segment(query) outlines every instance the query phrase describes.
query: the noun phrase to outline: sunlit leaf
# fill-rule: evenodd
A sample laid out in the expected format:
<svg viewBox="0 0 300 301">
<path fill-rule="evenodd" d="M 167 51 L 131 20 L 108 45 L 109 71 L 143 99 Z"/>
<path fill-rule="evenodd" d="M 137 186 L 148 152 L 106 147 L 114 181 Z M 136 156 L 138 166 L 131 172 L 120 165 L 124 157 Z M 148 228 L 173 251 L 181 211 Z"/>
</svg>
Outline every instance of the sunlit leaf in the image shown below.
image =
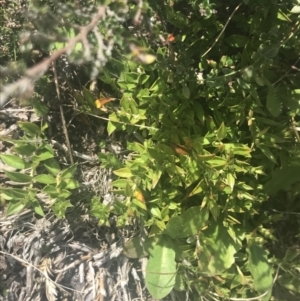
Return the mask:
<svg viewBox="0 0 300 301">
<path fill-rule="evenodd" d="M 145 203 L 145 199 L 143 194 L 141 190 L 140 189 L 136 189 L 136 191 L 134 193 L 134 197 L 139 201 L 143 203 Z"/>
<path fill-rule="evenodd" d="M 35 212 L 39 215 L 43 217 L 45 216 L 44 212 L 41 206 L 37 201 L 34 201 L 31 203 L 33 207 Z"/>
<path fill-rule="evenodd" d="M 300 14 L 300 5 L 296 5 L 291 9 L 291 13 L 296 14 Z"/>
<path fill-rule="evenodd" d="M 6 211 L 6 216 L 7 216 L 19 213 L 20 211 L 24 209 L 25 205 L 21 200 L 11 200 L 9 203 L 9 204 Z"/>
<path fill-rule="evenodd" d="M 180 216 L 173 216 L 169 221 L 166 228 L 166 233 L 173 238 L 181 238 L 188 237 L 195 234 L 203 228 L 206 224 L 209 216 L 208 212 L 205 207 L 203 209 L 199 206 L 190 208 L 186 211 Z"/>
<path fill-rule="evenodd" d="M 32 179 L 36 182 L 37 182 L 45 184 L 52 184 L 56 183 L 56 179 L 51 175 L 45 174 L 41 174 L 37 176 Z"/>
<path fill-rule="evenodd" d="M 5 173 L 10 179 L 10 180 L 21 183 L 26 183 L 31 182 L 32 178 L 31 176 L 26 174 L 17 172 L 13 172 L 5 171 Z"/>
<path fill-rule="evenodd" d="M 54 176 L 56 176 L 60 171 L 60 166 L 56 159 L 52 158 L 45 160 L 43 163 L 48 172 L 52 174 Z"/>
<path fill-rule="evenodd" d="M 166 236 L 162 236 L 161 238 L 154 247 L 151 251 L 146 270 L 146 284 L 147 288 L 153 297 L 157 299 L 161 299 L 165 297 L 170 293 L 173 288 L 175 284 L 176 278 L 176 271 L 175 252 L 172 240 Z"/>
<path fill-rule="evenodd" d="M 227 132 L 226 127 L 223 121 L 222 123 L 217 131 L 217 138 L 219 141 L 223 140 L 226 136 Z"/>
<path fill-rule="evenodd" d="M 225 227 L 219 222 L 212 222 L 204 232 L 205 238 L 208 242 L 203 247 L 203 251 L 198 254 L 198 262 L 199 266 L 203 272 L 207 272 L 215 274 L 219 274 L 232 266 L 235 261 L 235 255 L 237 251 L 241 249 L 242 243 L 238 240 L 233 240 L 228 233 Z"/>
<path fill-rule="evenodd" d="M 13 155 L 4 154 L 0 154 L 0 158 L 2 159 L 4 163 L 11 167 L 18 169 L 23 169 L 27 168 L 29 164 L 23 159 L 17 156 Z"/>
<path fill-rule="evenodd" d="M 111 135 L 116 129 L 117 128 L 113 122 L 109 121 L 107 125 L 108 136 L 109 135 Z"/>
<path fill-rule="evenodd" d="M 125 167 L 114 171 L 113 172 L 114 174 L 120 177 L 127 178 L 128 178 L 132 177 L 132 173 L 130 169 L 130 168 Z"/>
<path fill-rule="evenodd" d="M 264 247 L 253 243 L 251 246 L 246 249 L 248 256 L 249 261 L 248 266 L 253 278 L 256 291 L 260 294 L 265 294 L 263 293 L 269 292 L 261 299 L 266 301 L 270 299 L 272 291 L 271 291 L 273 279 L 272 275 L 273 271 L 272 267 L 268 261 L 268 253 Z"/>
</svg>

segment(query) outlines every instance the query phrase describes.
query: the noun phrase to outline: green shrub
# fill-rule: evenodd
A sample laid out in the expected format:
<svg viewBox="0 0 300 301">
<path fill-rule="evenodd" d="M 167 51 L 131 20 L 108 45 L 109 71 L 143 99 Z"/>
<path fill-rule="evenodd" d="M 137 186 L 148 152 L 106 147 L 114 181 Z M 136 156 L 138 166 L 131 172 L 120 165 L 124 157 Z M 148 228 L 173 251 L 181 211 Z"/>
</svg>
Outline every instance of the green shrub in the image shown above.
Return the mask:
<svg viewBox="0 0 300 301">
<path fill-rule="evenodd" d="M 297 295 L 299 284 L 299 248 L 295 247 L 300 228 L 296 217 L 286 221 L 286 213 L 299 214 L 300 170 L 299 133 L 300 87 L 299 58 L 299 6 L 283 1 L 180 1 L 140 1 L 142 7 L 129 4 L 129 18 L 120 26 L 110 19 L 98 26 L 102 35 L 106 24 L 111 24 L 116 33 L 115 46 L 112 56 L 97 78 L 97 83 L 121 101 L 107 104 L 110 113 L 107 129 L 109 135 L 118 132 L 126 132 L 128 157 L 122 165 L 112 154 L 99 155 L 100 161 L 115 168 L 114 173 L 118 178 L 112 183 L 114 194 L 126 196 L 124 201 L 115 200 L 114 207 L 110 208 L 91 199 L 91 214 L 99 218 L 100 223 L 106 224 L 108 215 L 114 213 L 118 215 L 118 226 L 123 227 L 131 217 L 138 218 L 149 233 L 147 238 L 136 237 L 125 244 L 124 253 L 133 258 L 149 255 L 146 276 L 147 287 L 154 298 L 161 299 L 174 290 L 189 290 L 192 300 L 203 298 L 218 300 L 245 300 L 256 297 L 261 300 L 277 300 L 271 289 L 275 287 Z M 20 210 L 29 203 L 42 215 L 41 208 L 36 201 L 34 183 L 38 182 L 47 185 L 40 190 L 55 199 L 57 193 L 66 192 L 64 199 L 57 198 L 51 208 L 62 217 L 68 204 L 69 189 L 77 187 L 77 182 L 70 179 L 75 167 L 62 171 L 47 167 L 47 162 L 53 162 L 53 152 L 43 139 L 42 130 L 35 125 L 23 123 L 22 128 L 29 136 L 22 141 L 13 141 L 16 145 L 15 151 L 21 156 L 29 156 L 29 163 L 17 156 L 12 157 L 1 155 L 6 164 L 22 170 L 29 167 L 30 173 L 6 173 L 10 179 L 29 182 L 27 199 L 17 189 L 6 189 L 1 192 L 10 202 L 8 212 L 13 213 Z M 80 109 L 87 114 L 97 115 L 104 101 L 95 104 L 95 97 L 86 87 L 75 95 Z M 144 17 L 138 28 L 131 26 L 140 10 Z M 37 136 L 43 140 L 37 147 L 25 140 Z M 23 143 L 31 145 L 32 153 L 22 154 Z M 285 221 L 292 226 L 286 236 L 281 226 Z M 83 54 L 76 48 L 72 58 L 79 61 Z M 45 171 L 36 176 L 37 166 L 45 167 Z M 70 28 L 65 34 L 71 39 L 75 34 Z M 283 247 L 279 252 L 279 238 Z"/>
</svg>

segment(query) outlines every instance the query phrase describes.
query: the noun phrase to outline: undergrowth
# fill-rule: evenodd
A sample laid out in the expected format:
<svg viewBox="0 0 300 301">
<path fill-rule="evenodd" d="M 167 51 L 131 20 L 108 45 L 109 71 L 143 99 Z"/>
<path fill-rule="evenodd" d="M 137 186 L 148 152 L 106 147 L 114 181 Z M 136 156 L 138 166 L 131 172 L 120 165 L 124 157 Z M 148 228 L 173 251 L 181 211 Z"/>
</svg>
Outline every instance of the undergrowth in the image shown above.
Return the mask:
<svg viewBox="0 0 300 301">
<path fill-rule="evenodd" d="M 300 5 L 282 1 L 230 1 L 225 3 L 216 1 L 172 1 L 138 1 L 143 6 L 128 3 L 128 17 L 121 25 L 112 19 L 100 22 L 98 28 L 106 43 L 115 32 L 113 49 L 106 64 L 92 82 L 84 81 L 86 70 L 94 70 L 89 61 L 81 67 L 80 87 L 73 87 L 76 111 L 91 118 L 96 117 L 107 121 L 107 134 L 126 133 L 126 161 L 111 153 L 99 153 L 99 162 L 103 167 L 112 168 L 117 179 L 112 182 L 112 194 L 124 196 L 122 200 L 116 198 L 114 205 L 106 205 L 91 198 L 89 212 L 105 224 L 111 214 L 118 215 L 118 227 L 123 227 L 130 218 L 138 218 L 147 230 L 148 237 L 135 237 L 124 245 L 124 254 L 131 258 L 149 257 L 146 273 L 147 288 L 154 298 L 162 299 L 173 290 L 188 290 L 192 300 L 280 300 L 278 296 L 286 296 L 288 301 L 299 298 L 300 276 L 299 220 L 300 164 L 299 112 L 300 108 L 299 21 Z M 24 134 L 22 140 L 2 139 L 14 145 L 13 154 L 0 154 L 2 161 L 16 170 L 4 172 L 10 180 L 24 184 L 24 188 L 1 187 L 1 198 L 8 203 L 6 214 L 14 214 L 28 206 L 32 206 L 37 214 L 43 215 L 43 206 L 38 202 L 37 193 L 47 194 L 48 205 L 59 217 L 63 217 L 70 204 L 71 191 L 80 185 L 73 177 L 77 164 L 62 169 L 44 134 L 46 126 L 22 121 L 19 125 Z M 78 61 L 85 52 L 77 44 L 70 58 Z M 76 34 L 69 23 L 65 30 L 65 38 L 72 38 Z M 45 114 L 44 105 L 34 107 L 41 115 Z M 51 47 L 62 48 L 61 42 L 48 43 Z M 137 23 L 137 13 L 143 14 L 144 19 Z M 89 42 L 96 50 L 95 41 L 89 36 Z M 122 2 L 112 1 L 111 9 Z M 104 29 L 107 24 L 111 25 L 111 32 Z"/>
</svg>

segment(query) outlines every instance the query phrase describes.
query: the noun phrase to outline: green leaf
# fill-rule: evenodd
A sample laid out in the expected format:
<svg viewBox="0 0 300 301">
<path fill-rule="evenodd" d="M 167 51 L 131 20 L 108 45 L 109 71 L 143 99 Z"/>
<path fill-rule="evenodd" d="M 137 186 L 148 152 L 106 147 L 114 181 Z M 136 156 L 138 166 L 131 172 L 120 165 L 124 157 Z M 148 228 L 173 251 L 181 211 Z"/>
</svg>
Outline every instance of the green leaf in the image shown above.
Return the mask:
<svg viewBox="0 0 300 301">
<path fill-rule="evenodd" d="M 273 87 L 269 87 L 266 105 L 268 110 L 274 117 L 278 117 L 281 111 L 281 101 L 277 95 L 275 90 Z"/>
<path fill-rule="evenodd" d="M 48 112 L 48 107 L 43 103 L 39 100 L 33 100 L 32 103 L 32 105 L 37 116 L 41 117 L 45 116 Z"/>
<path fill-rule="evenodd" d="M 226 127 L 224 123 L 223 121 L 221 125 L 217 131 L 217 137 L 218 141 L 219 141 L 223 140 L 226 136 L 227 132 Z"/>
<path fill-rule="evenodd" d="M 271 291 L 273 281 L 272 274 L 273 270 L 271 266 L 268 261 L 268 253 L 264 247 L 254 243 L 246 249 L 248 256 L 249 261 L 248 262 L 248 266 L 254 281 L 255 289 L 259 294 L 263 294 L 269 291 L 267 295 L 260 299 L 266 301 L 270 299 L 272 293 L 272 289 Z"/>
<path fill-rule="evenodd" d="M 150 210 L 151 213 L 153 217 L 157 218 L 161 220 L 162 220 L 162 216 L 160 211 L 158 207 L 152 207 Z"/>
<path fill-rule="evenodd" d="M 56 179 L 51 175 L 45 174 L 41 174 L 33 178 L 34 181 L 39 183 L 46 184 L 54 184 L 56 183 Z"/>
<path fill-rule="evenodd" d="M 227 183 L 229 186 L 232 193 L 235 183 L 235 178 L 232 173 L 228 173 L 227 176 Z"/>
<path fill-rule="evenodd" d="M 263 145 L 259 145 L 258 147 L 259 147 L 262 152 L 263 152 L 265 156 L 271 160 L 273 162 L 277 164 L 276 158 L 275 158 L 273 154 L 269 149 L 269 148 Z"/>
<path fill-rule="evenodd" d="M 173 215 L 169 221 L 166 227 L 166 229 L 164 233 L 168 235 L 172 238 L 177 238 L 180 234 L 180 232 L 183 226 L 183 221 L 181 216 L 179 216 Z"/>
<path fill-rule="evenodd" d="M 91 108 L 95 108 L 95 99 L 96 101 L 95 97 L 87 88 L 83 87 L 83 91 L 82 89 L 84 99 L 86 102 Z"/>
<path fill-rule="evenodd" d="M 48 172 L 52 174 L 54 176 L 56 176 L 60 171 L 60 166 L 56 159 L 52 158 L 45 160 L 43 163 Z"/>
<path fill-rule="evenodd" d="M 33 201 L 32 204 L 33 207 L 35 212 L 41 216 L 44 217 L 45 215 L 42 208 L 38 202 L 37 201 Z"/>
<path fill-rule="evenodd" d="M 126 179 L 119 179 L 117 180 L 112 182 L 112 186 L 115 187 L 121 188 L 125 189 L 128 184 L 128 180 Z"/>
<path fill-rule="evenodd" d="M 121 168 L 117 170 L 113 171 L 114 174 L 120 177 L 127 178 L 129 178 L 133 176 L 131 172 L 130 168 L 124 167 L 126 168 Z"/>
<path fill-rule="evenodd" d="M 18 172 L 13 172 L 5 171 L 5 173 L 9 178 L 10 180 L 20 183 L 26 183 L 31 182 L 32 178 L 32 177 L 26 174 Z"/>
<path fill-rule="evenodd" d="M 150 257 L 147 264 L 146 273 L 146 285 L 150 293 L 153 297 L 157 299 L 161 299 L 165 297 L 170 293 L 173 288 L 175 284 L 176 278 L 176 271 L 175 252 L 173 243 L 171 239 L 166 236 L 162 236 L 160 240 L 156 244 L 151 252 Z"/>
<path fill-rule="evenodd" d="M 73 177 L 74 173 L 75 173 L 77 168 L 77 164 L 75 164 L 71 166 L 61 172 L 60 177 L 62 179 L 71 179 L 69 178 Z"/>
<path fill-rule="evenodd" d="M 277 18 L 280 20 L 290 22 L 292 22 L 288 16 L 279 8 L 278 9 L 277 14 Z"/>
<path fill-rule="evenodd" d="M 18 125 L 25 133 L 33 135 L 37 135 L 41 134 L 41 132 L 40 127 L 33 123 L 29 122 L 18 122 Z"/>
<path fill-rule="evenodd" d="M 19 154 L 25 156 L 30 156 L 35 152 L 36 148 L 37 147 L 31 144 L 27 143 L 25 144 L 19 145 L 15 147 L 14 148 L 15 151 Z"/>
<path fill-rule="evenodd" d="M 188 99 L 190 98 L 190 90 L 185 84 L 182 88 L 182 91 L 185 98 Z"/>
<path fill-rule="evenodd" d="M 152 189 L 154 189 L 158 183 L 160 178 L 162 174 L 162 171 L 158 169 L 157 169 L 153 171 L 152 178 Z"/>
<path fill-rule="evenodd" d="M 291 13 L 294 14 L 300 14 L 300 5 L 296 5 L 291 9 Z"/>
<path fill-rule="evenodd" d="M 282 190 L 289 191 L 292 185 L 292 184 L 297 183 L 300 179 L 300 167 L 284 166 L 285 167 L 275 169 L 275 171 L 273 171 L 271 180 L 266 183 L 264 188 L 265 192 L 269 195 L 274 195 L 280 190 Z"/>
<path fill-rule="evenodd" d="M 22 201 L 16 200 L 11 200 L 9 203 L 9 204 L 6 211 L 6 216 L 7 216 L 19 213 L 20 211 L 24 209 L 25 205 Z"/>
<path fill-rule="evenodd" d="M 7 198 L 5 199 L 12 200 L 17 200 L 24 199 L 28 194 L 29 193 L 25 190 L 17 188 L 12 189 L 10 188 L 1 188 L 1 193 Z"/>
<path fill-rule="evenodd" d="M 23 159 L 19 157 L 14 155 L 0 154 L 0 158 L 2 159 L 4 163 L 11 167 L 18 169 L 23 169 L 27 168 L 29 164 Z"/>
<path fill-rule="evenodd" d="M 202 207 L 199 206 L 190 208 L 184 212 L 181 216 L 173 216 L 169 221 L 166 227 L 165 233 L 169 235 L 170 237 L 175 238 L 183 238 L 191 236 L 195 234 L 203 228 L 206 224 L 209 216 L 208 212 L 206 208 L 200 209 Z"/>
<path fill-rule="evenodd" d="M 197 117 L 202 124 L 204 124 L 205 120 L 205 114 L 202 106 L 197 102 L 195 102 L 193 106 L 194 106 L 194 109 Z"/>
<path fill-rule="evenodd" d="M 58 218 L 61 218 L 65 217 L 65 213 L 67 208 L 72 207 L 74 206 L 69 202 L 71 201 L 67 200 L 61 198 L 57 198 L 55 203 L 51 206 L 51 208 Z"/>
<path fill-rule="evenodd" d="M 38 152 L 37 157 L 39 161 L 43 161 L 54 157 L 54 150 L 49 146 L 50 147 L 46 147 L 42 149 Z"/>
<path fill-rule="evenodd" d="M 233 152 L 235 155 L 239 155 L 251 158 L 251 149 L 249 146 L 237 143 L 224 143 L 223 145 L 227 153 L 230 154 L 233 150 Z"/>
<path fill-rule="evenodd" d="M 190 197 L 197 194 L 201 193 L 203 191 L 202 186 L 203 180 L 199 181 L 198 183 L 188 195 L 188 197 Z"/>
<path fill-rule="evenodd" d="M 115 131 L 117 127 L 113 122 L 109 121 L 107 124 L 107 127 L 108 135 L 110 135 Z"/>
<path fill-rule="evenodd" d="M 139 82 L 140 74 L 136 72 L 126 72 L 122 73 L 122 76 L 124 76 L 124 80 L 128 83 L 138 84 Z"/>
<path fill-rule="evenodd" d="M 208 229 L 203 232 L 205 239 L 205 243 L 201 244 L 203 245 L 202 249 L 198 254 L 198 264 L 201 270 L 201 271 L 210 273 L 215 274 L 219 274 L 226 270 L 230 268 L 235 261 L 235 255 L 240 248 L 241 250 L 242 244 L 239 240 L 233 240 L 222 223 L 213 222 L 209 225 Z"/>
<path fill-rule="evenodd" d="M 275 57 L 278 53 L 279 50 L 279 46 L 277 45 L 270 45 L 266 43 L 259 46 L 258 52 L 259 52 L 267 59 L 271 59 Z"/>
<path fill-rule="evenodd" d="M 146 256 L 147 254 L 144 250 L 144 249 L 141 242 L 141 237 L 137 236 L 127 241 L 124 246 L 123 250 L 123 254 L 129 258 L 140 258 Z"/>
<path fill-rule="evenodd" d="M 286 249 L 286 253 L 284 257 L 284 261 L 289 262 L 291 262 L 295 260 L 299 255 L 300 258 L 300 249 L 294 249 L 293 247 Z"/>
<path fill-rule="evenodd" d="M 249 39 L 247 37 L 239 35 L 231 35 L 231 36 L 226 39 L 225 38 L 226 43 L 232 47 L 238 48 L 243 47 L 245 46 Z"/>
<path fill-rule="evenodd" d="M 77 181 L 73 179 L 65 179 L 66 184 L 67 184 L 65 188 L 68 189 L 75 189 L 80 187 L 80 183 Z"/>
<path fill-rule="evenodd" d="M 294 276 L 290 275 L 287 273 L 286 273 L 283 275 L 278 277 L 278 281 L 280 285 L 288 290 L 295 292 L 295 293 L 299 293 L 300 283 L 300 279 Z"/>
<path fill-rule="evenodd" d="M 103 71 L 104 75 L 99 76 L 99 79 L 105 83 L 107 84 L 111 84 L 113 81 L 112 77 L 110 76 L 109 72 L 108 72 L 104 69 Z"/>
</svg>

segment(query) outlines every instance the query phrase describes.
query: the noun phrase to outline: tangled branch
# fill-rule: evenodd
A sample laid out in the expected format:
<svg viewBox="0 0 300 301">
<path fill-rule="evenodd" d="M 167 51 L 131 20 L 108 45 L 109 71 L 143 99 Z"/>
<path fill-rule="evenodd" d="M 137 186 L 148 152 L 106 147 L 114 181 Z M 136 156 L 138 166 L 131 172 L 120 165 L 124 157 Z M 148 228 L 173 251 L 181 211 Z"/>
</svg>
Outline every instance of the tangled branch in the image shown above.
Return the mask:
<svg viewBox="0 0 300 301">
<path fill-rule="evenodd" d="M 54 52 L 48 57 L 41 62 L 32 67 L 27 70 L 22 78 L 10 84 L 4 86 L 0 94 L 0 108 L 6 104 L 8 100 L 11 95 L 21 95 L 28 91 L 33 90 L 34 83 L 42 77 L 48 69 L 51 64 L 64 54 L 68 55 L 72 53 L 77 43 L 81 42 L 85 46 L 86 52 L 89 48 L 89 45 L 87 43 L 87 36 L 90 31 L 98 32 L 96 27 L 99 21 L 105 17 L 106 13 L 106 6 L 99 6 L 96 13 L 92 19 L 90 23 L 85 26 L 80 27 L 79 34 L 74 37 L 69 39 L 65 47 Z M 98 41 L 99 45 L 103 44 L 102 37 L 99 32 L 96 36 Z"/>
</svg>

